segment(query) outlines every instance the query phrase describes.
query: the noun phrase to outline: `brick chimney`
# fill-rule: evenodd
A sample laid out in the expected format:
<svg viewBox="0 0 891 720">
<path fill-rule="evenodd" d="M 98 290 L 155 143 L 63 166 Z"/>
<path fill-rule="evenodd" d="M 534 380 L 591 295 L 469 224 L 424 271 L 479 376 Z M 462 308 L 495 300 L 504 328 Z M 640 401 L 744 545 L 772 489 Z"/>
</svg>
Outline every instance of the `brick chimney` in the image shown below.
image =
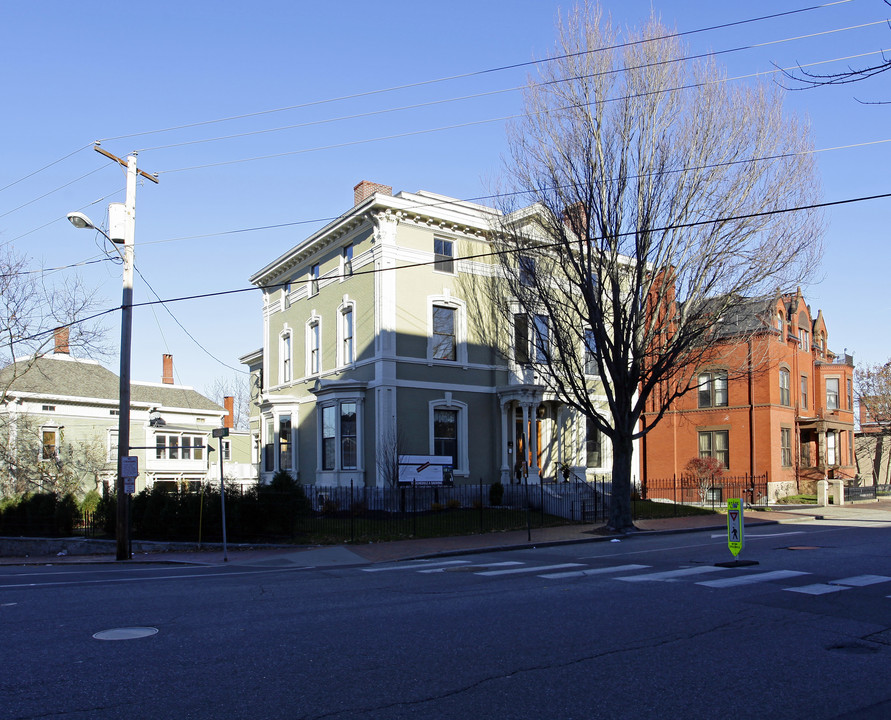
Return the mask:
<svg viewBox="0 0 891 720">
<path fill-rule="evenodd" d="M 60 354 L 70 354 L 69 343 L 69 327 L 59 327 L 54 330 L 54 352 Z"/>
<path fill-rule="evenodd" d="M 234 427 L 234 396 L 225 396 L 223 399 L 223 405 L 226 410 L 227 414 L 223 419 L 223 427 L 231 429 Z"/>
<path fill-rule="evenodd" d="M 163 354 L 162 357 L 163 364 L 162 377 L 162 384 L 174 384 L 173 367 L 173 358 L 171 354 Z"/>
<path fill-rule="evenodd" d="M 379 193 L 387 195 L 392 195 L 392 186 L 389 186 L 364 180 L 354 186 L 354 205 L 357 205 L 375 193 Z"/>
</svg>

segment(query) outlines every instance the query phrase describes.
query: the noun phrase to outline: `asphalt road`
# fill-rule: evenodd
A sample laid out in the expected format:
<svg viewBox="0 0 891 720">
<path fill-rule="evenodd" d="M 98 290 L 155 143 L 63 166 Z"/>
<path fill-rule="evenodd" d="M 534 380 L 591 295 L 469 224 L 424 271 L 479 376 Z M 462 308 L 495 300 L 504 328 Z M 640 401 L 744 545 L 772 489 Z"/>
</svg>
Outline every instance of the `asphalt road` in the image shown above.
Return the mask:
<svg viewBox="0 0 891 720">
<path fill-rule="evenodd" d="M 802 525 L 761 527 L 749 532 L 741 558 L 759 563 L 748 567 L 717 567 L 731 558 L 723 535 L 705 532 L 377 565 L 317 568 L 258 566 L 97 565 L 0 568 L 0 718 L 363 718 L 770 718 L 891 718 L 891 686 L 885 676 L 891 653 L 891 532 L 885 528 Z M 95 639 L 98 632 L 133 628 L 134 639 Z"/>
</svg>

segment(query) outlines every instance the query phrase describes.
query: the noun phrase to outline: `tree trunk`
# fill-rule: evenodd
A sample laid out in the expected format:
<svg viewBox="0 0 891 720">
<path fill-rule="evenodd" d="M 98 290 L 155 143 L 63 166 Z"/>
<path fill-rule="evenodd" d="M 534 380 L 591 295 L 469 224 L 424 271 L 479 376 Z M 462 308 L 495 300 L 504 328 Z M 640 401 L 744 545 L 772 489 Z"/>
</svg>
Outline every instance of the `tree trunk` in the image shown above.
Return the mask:
<svg viewBox="0 0 891 720">
<path fill-rule="evenodd" d="M 613 447 L 612 470 L 612 490 L 608 528 L 616 532 L 624 533 L 634 529 L 631 508 L 631 489 L 633 446 L 630 433 L 615 437 L 612 442 Z"/>
</svg>

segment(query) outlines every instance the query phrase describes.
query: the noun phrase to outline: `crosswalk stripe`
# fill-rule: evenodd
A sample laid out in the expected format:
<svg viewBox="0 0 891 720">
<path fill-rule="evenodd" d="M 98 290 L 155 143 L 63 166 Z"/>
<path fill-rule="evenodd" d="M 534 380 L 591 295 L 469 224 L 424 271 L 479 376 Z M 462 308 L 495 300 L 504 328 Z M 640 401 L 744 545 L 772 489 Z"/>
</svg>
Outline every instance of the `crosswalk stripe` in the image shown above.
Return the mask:
<svg viewBox="0 0 891 720">
<path fill-rule="evenodd" d="M 524 573 L 533 573 L 545 570 L 550 570 L 574 567 L 581 567 L 582 563 L 565 563 L 561 564 L 547 566 L 529 567 L 500 570 L 478 572 L 473 574 L 484 576 L 494 576 Z"/>
<path fill-rule="evenodd" d="M 862 575 L 831 581 L 828 584 L 835 585 L 840 585 L 854 587 L 861 587 L 891 581 L 891 577 L 876 575 Z"/>
<path fill-rule="evenodd" d="M 820 595 L 838 592 L 851 589 L 851 587 L 845 586 L 818 583 L 804 586 L 788 588 L 783 588 L 786 591 L 812 595 Z"/>
<path fill-rule="evenodd" d="M 453 568 L 443 567 L 419 570 L 419 573 L 425 574 L 442 573 L 446 572 L 451 569 L 459 569 L 463 571 L 478 568 L 483 568 L 509 566 L 523 565 L 525 563 L 518 561 L 505 561 L 505 562 L 464 565 L 460 566 L 460 568 Z"/>
<path fill-rule="evenodd" d="M 380 567 L 361 568 L 365 572 L 380 572 L 406 570 L 419 570 L 435 566 L 459 565 L 470 564 L 470 560 L 452 560 L 450 561 L 441 561 L 429 563 L 408 565 L 400 565 Z"/>
<path fill-rule="evenodd" d="M 807 572 L 784 570 L 775 571 L 738 576 L 729 578 L 725 578 L 718 580 L 697 582 L 697 584 L 705 586 L 719 588 L 730 587 L 789 578 L 809 574 Z"/>
<path fill-rule="evenodd" d="M 617 580 L 628 582 L 661 581 L 669 581 L 673 579 L 695 575 L 721 571 L 725 571 L 729 568 L 710 566 L 698 566 L 700 567 L 685 568 L 671 571 L 667 571 L 615 578 Z"/>
<path fill-rule="evenodd" d="M 627 564 L 627 565 L 571 571 L 545 574 L 538 576 L 547 579 L 559 579 L 617 572 L 626 572 L 634 570 L 650 568 L 650 565 Z"/>
</svg>

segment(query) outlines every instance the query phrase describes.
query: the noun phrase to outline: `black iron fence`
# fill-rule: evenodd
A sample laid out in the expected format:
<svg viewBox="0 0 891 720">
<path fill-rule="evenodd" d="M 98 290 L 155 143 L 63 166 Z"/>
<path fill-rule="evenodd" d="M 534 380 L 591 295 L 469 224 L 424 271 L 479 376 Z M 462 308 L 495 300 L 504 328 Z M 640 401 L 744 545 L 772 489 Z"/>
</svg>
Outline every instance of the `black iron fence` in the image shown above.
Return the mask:
<svg viewBox="0 0 891 720">
<path fill-rule="evenodd" d="M 750 505 L 766 505 L 768 501 L 767 483 L 768 475 L 750 475 L 746 474 L 742 476 L 722 476 L 718 478 L 700 478 L 692 476 L 682 476 L 674 475 L 669 478 L 649 478 L 642 484 L 641 493 L 644 499 L 669 501 L 676 504 L 695 505 L 714 508 L 723 507 L 729 498 L 740 498 Z"/>
</svg>

